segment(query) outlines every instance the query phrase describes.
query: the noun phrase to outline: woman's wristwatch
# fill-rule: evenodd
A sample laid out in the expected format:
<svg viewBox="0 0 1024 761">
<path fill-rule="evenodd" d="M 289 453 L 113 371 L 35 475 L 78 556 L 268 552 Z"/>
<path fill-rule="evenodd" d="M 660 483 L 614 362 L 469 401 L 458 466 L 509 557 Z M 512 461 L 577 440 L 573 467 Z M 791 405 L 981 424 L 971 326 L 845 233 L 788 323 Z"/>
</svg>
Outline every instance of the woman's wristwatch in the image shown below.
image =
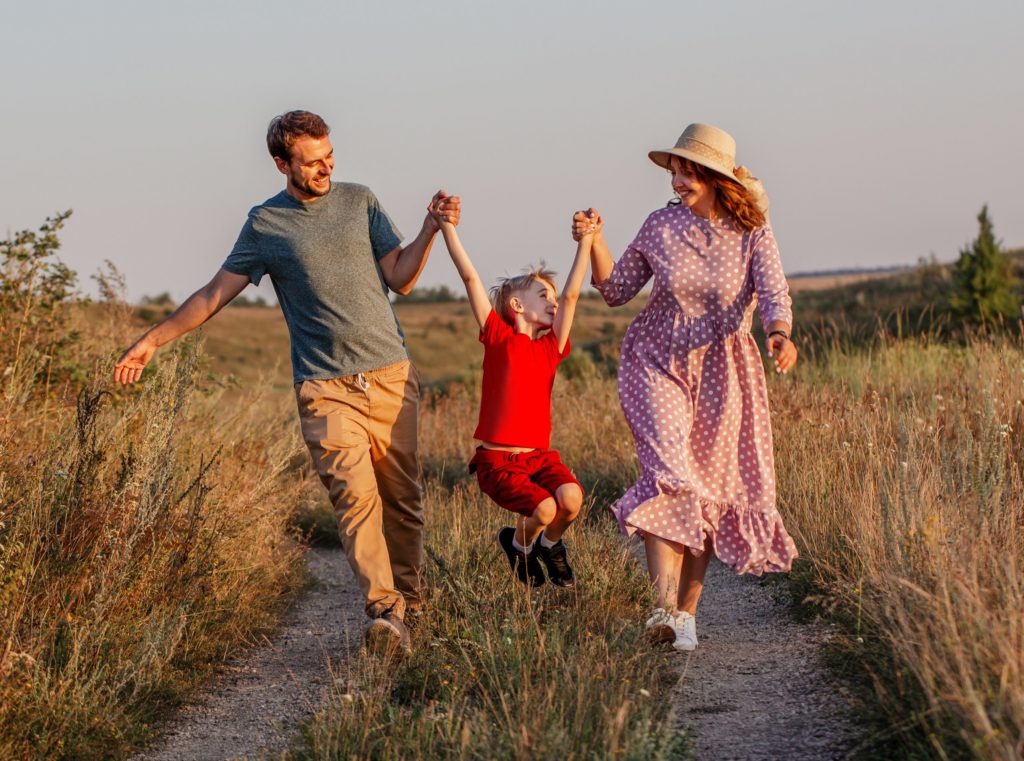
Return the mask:
<svg viewBox="0 0 1024 761">
<path fill-rule="evenodd" d="M 789 333 L 783 330 L 774 330 L 768 333 L 768 339 L 775 335 L 781 335 L 785 340 L 790 340 L 790 336 Z"/>
</svg>

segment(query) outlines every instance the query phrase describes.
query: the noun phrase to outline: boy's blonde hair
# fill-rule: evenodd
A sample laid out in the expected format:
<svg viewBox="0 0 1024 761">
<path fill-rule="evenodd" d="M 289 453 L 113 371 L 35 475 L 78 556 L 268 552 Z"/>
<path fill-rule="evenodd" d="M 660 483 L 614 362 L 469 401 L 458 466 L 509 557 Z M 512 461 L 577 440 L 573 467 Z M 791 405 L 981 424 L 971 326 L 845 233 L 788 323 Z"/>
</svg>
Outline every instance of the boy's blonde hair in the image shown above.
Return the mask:
<svg viewBox="0 0 1024 761">
<path fill-rule="evenodd" d="M 539 264 L 527 267 L 521 275 L 510 277 L 500 278 L 497 285 L 493 286 L 489 291 L 493 308 L 500 318 L 510 325 L 514 325 L 514 315 L 511 310 L 510 303 L 512 297 L 519 293 L 526 291 L 534 282 L 542 282 L 550 285 L 557 295 L 557 288 L 554 278 L 557 273 L 548 269 L 542 260 Z"/>
</svg>

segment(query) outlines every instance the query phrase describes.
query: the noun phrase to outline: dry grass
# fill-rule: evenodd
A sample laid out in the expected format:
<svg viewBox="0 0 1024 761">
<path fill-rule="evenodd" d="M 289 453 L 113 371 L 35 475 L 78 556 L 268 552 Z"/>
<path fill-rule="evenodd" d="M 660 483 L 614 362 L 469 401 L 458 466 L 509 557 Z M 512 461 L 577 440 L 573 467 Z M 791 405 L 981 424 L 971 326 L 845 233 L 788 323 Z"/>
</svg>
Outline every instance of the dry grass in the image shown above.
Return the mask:
<svg viewBox="0 0 1024 761">
<path fill-rule="evenodd" d="M 484 497 L 466 472 L 477 408 L 476 396 L 456 386 L 446 395 L 434 395 L 424 407 L 421 436 L 427 474 L 428 553 L 434 594 L 427 612 L 414 631 L 415 654 L 402 665 L 359 659 L 337 675 L 335 696 L 308 730 L 310 746 L 302 758 L 527 759 L 541 756 L 571 759 L 675 759 L 682 750 L 682 737 L 672 729 L 667 696 L 676 679 L 674 651 L 654 649 L 643 640 L 641 623 L 652 605 L 650 585 L 603 509 L 605 502 L 588 501 L 587 512 L 566 536 L 581 586 L 575 592 L 546 587 L 531 593 L 514 581 L 493 537 L 510 517 Z M 634 477 L 632 449 L 612 385 L 606 378 L 560 380 L 553 408 L 560 421 L 555 442 L 589 490 L 599 479 L 607 492 L 619 492 Z"/>
<path fill-rule="evenodd" d="M 210 359 L 210 381 L 230 386 L 237 385 L 247 388 L 268 382 L 275 393 L 291 394 L 291 375 L 287 331 L 280 309 L 229 306 L 203 327 L 206 349 Z M 482 361 L 482 347 L 477 338 L 475 323 L 465 302 L 441 303 L 399 303 L 396 312 L 406 335 L 411 355 L 425 383 L 431 387 L 471 377 Z M 596 299 L 585 299 L 580 302 L 573 331 L 574 344 L 581 346 L 604 342 L 615 344 L 632 318 L 643 305 L 640 300 L 626 308 L 612 311 Z"/>
<path fill-rule="evenodd" d="M 978 341 L 965 348 L 907 341 L 856 354 L 834 352 L 818 365 L 805 366 L 783 394 L 773 395 L 781 507 L 806 559 L 801 572 L 820 592 L 819 601 L 834 609 L 851 626 L 848 654 L 851 662 L 869 666 L 881 713 L 892 724 L 883 746 L 902 757 L 1017 759 L 1024 755 L 1024 585 L 1021 575 L 1024 552 L 1024 406 L 1024 352 L 1018 344 Z"/>
<path fill-rule="evenodd" d="M 139 331 L 127 309 L 114 303 L 88 312 L 79 341 L 62 340 L 77 315 L 60 309 L 64 273 L 54 269 L 49 301 L 39 299 L 32 259 L 17 259 L 10 271 L 26 288 L 6 290 L 0 341 L 0 757 L 94 758 L 119 756 L 146 737 L 155 709 L 172 701 L 254 632 L 272 625 L 275 608 L 296 588 L 299 565 L 291 518 L 295 502 L 323 503 L 288 469 L 301 461 L 283 325 L 278 310 L 228 309 L 206 329 L 213 360 L 204 368 L 192 343 L 162 352 L 140 391 L 108 393 L 112 351 Z M 869 756 L 1010 759 L 1024 756 L 1024 453 L 1024 352 L 1019 345 L 983 340 L 964 347 L 893 341 L 854 352 L 838 340 L 822 345 L 794 376 L 771 380 L 781 507 L 804 555 L 791 581 L 848 624 L 847 663 L 867 667 L 888 731 Z M 511 582 L 492 535 L 506 517 L 483 498 L 464 472 L 476 414 L 479 347 L 464 304 L 399 306 L 414 357 L 434 391 L 423 406 L 422 433 L 434 602 L 416 633 L 417 653 L 403 665 L 357 659 L 339 673 L 335 698 L 309 730 L 311 758 L 413 758 L 660 758 L 680 750 L 667 710 L 672 654 L 648 649 L 639 639 L 639 623 L 651 602 L 649 585 L 618 539 L 603 508 L 636 477 L 632 446 L 600 353 L 576 352 L 556 383 L 554 443 L 589 490 L 587 513 L 568 536 L 582 584 L 576 594 L 546 588 L 529 596 Z M 575 344 L 612 345 L 631 315 L 583 302 Z"/>
<path fill-rule="evenodd" d="M 62 366 L 49 374 L 6 373 L 0 403 L 0 758 L 106 758 L 119 756 L 147 737 L 157 709 L 178 698 L 230 652 L 273 624 L 275 611 L 301 581 L 297 544 L 290 538 L 291 488 L 297 479 L 284 471 L 298 444 L 289 410 L 251 395 L 225 407 L 215 389 L 196 394 L 199 359 L 194 341 L 163 352 L 138 391 L 111 391 L 112 347 L 125 345 L 135 331 L 126 310 L 115 304 L 90 311 L 86 334 L 62 355 Z M 18 367 L 14 357 L 5 356 L 0 366 Z"/>
</svg>

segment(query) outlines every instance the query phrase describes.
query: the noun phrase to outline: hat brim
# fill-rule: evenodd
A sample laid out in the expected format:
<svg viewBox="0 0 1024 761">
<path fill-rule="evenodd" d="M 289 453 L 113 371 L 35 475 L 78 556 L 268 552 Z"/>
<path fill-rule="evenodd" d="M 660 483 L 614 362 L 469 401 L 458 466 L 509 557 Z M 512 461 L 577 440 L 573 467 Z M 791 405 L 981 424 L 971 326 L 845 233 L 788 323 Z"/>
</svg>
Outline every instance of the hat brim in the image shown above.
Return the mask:
<svg viewBox="0 0 1024 761">
<path fill-rule="evenodd" d="M 730 169 L 726 169 L 723 165 L 715 163 L 698 153 L 682 148 L 673 147 L 668 149 L 650 151 L 648 155 L 651 161 L 660 167 L 666 170 L 670 169 L 670 160 L 672 156 L 686 159 L 709 169 L 727 179 L 742 185 L 744 184 Z"/>
</svg>

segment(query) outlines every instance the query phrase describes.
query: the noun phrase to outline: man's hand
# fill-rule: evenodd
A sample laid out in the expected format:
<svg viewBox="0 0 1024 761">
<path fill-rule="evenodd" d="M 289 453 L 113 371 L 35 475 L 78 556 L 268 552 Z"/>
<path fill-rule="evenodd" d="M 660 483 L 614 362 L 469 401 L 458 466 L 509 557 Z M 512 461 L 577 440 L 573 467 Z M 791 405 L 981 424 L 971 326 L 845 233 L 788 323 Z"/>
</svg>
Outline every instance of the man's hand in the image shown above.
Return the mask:
<svg viewBox="0 0 1024 761">
<path fill-rule="evenodd" d="M 767 342 L 767 346 L 768 356 L 775 359 L 776 372 L 781 373 L 785 373 L 796 364 L 798 353 L 795 345 L 789 338 L 777 333 L 768 337 Z"/>
<path fill-rule="evenodd" d="M 158 347 L 167 343 L 201 325 L 239 294 L 249 283 L 249 276 L 236 274 L 221 268 L 211 281 L 194 293 L 168 317 L 148 331 L 120 357 L 115 366 L 114 381 L 127 385 L 137 381 Z"/>
<path fill-rule="evenodd" d="M 430 217 L 439 227 L 442 222 L 446 222 L 457 226 L 461 215 L 461 199 L 457 196 L 449 196 L 442 188 L 433 197 L 428 205 L 427 210 Z"/>
<path fill-rule="evenodd" d="M 114 381 L 125 385 L 136 382 L 140 377 L 145 366 L 149 363 L 157 348 L 156 344 L 146 336 L 143 336 L 118 359 L 114 371 Z"/>
<path fill-rule="evenodd" d="M 586 235 L 597 235 L 603 228 L 603 220 L 597 210 L 592 207 L 586 210 L 578 211 L 573 215 L 572 236 L 573 240 L 578 242 Z"/>
</svg>

